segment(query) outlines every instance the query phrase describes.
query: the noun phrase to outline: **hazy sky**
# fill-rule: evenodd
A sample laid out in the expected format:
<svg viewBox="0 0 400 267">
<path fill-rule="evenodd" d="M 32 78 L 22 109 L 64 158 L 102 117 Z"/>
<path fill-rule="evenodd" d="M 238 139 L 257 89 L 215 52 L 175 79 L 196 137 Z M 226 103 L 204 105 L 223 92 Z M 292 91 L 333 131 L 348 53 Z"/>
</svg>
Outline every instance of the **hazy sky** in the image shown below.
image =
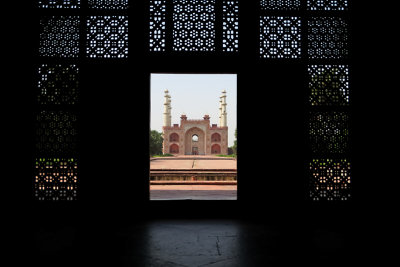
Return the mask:
<svg viewBox="0 0 400 267">
<path fill-rule="evenodd" d="M 171 97 L 172 116 L 171 123 L 180 124 L 180 115 L 185 114 L 190 119 L 202 119 L 205 114 L 210 115 L 210 124 L 219 124 L 219 100 L 223 90 L 226 90 L 227 113 L 228 133 L 228 146 L 232 146 L 235 139 L 234 134 L 236 124 L 237 74 L 151 74 L 151 111 L 150 126 L 152 130 L 162 131 L 163 117 L 164 89 L 168 89 Z"/>
</svg>

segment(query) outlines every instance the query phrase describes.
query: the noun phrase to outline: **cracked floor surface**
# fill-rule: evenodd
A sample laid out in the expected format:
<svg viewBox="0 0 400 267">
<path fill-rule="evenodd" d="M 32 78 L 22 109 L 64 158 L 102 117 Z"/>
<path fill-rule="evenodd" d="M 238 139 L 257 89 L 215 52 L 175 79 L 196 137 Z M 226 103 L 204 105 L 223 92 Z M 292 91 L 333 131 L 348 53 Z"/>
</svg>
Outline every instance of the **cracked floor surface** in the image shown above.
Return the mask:
<svg viewBox="0 0 400 267">
<path fill-rule="evenodd" d="M 310 227 L 298 227 L 289 223 L 285 225 L 271 225 L 230 220 L 156 220 L 118 227 L 104 224 L 89 224 L 85 226 L 67 225 L 44 225 L 35 229 L 33 252 L 35 256 L 30 259 L 33 266 L 89 266 L 128 266 L 151 267 L 214 267 L 301 266 L 316 266 L 312 263 L 317 263 L 321 266 L 345 266 L 354 248 L 350 232 L 342 232 L 338 229 L 329 229 Z"/>
</svg>

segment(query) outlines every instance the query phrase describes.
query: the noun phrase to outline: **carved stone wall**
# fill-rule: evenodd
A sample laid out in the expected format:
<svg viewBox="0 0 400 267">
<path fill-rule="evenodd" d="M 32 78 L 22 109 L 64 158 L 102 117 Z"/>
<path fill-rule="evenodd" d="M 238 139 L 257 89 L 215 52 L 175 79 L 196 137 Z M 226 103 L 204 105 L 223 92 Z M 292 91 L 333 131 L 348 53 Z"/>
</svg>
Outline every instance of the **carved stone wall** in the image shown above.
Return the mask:
<svg viewBox="0 0 400 267">
<path fill-rule="evenodd" d="M 163 127 L 163 153 L 166 153 L 182 155 L 193 155 L 193 147 L 197 147 L 195 154 L 202 155 L 212 155 L 212 146 L 217 144 L 220 148 L 220 153 L 216 154 L 228 154 L 228 127 L 217 127 L 215 126 L 211 127 L 209 118 L 201 120 L 187 120 L 186 118 L 181 120 L 181 124 L 173 126 Z M 193 135 L 197 135 L 199 141 L 193 141 L 192 139 Z M 221 137 L 219 138 L 212 138 L 213 135 Z M 177 134 L 178 138 L 170 138 L 171 135 L 176 137 Z M 178 145 L 179 150 L 175 149 Z"/>
</svg>

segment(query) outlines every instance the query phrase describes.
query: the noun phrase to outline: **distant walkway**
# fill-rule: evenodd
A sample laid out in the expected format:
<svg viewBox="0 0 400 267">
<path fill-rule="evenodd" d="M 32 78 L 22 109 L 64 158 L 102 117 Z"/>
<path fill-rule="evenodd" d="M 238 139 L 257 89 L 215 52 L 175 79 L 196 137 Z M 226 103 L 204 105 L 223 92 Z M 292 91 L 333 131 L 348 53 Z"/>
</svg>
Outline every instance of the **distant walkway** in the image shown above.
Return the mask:
<svg viewBox="0 0 400 267">
<path fill-rule="evenodd" d="M 150 185 L 150 199 L 153 200 L 237 200 L 237 185 Z"/>
<path fill-rule="evenodd" d="M 154 178 L 150 185 L 150 199 L 155 200 L 236 200 L 237 196 L 237 186 L 235 178 L 237 174 L 237 162 L 235 158 L 229 158 L 213 156 L 195 155 L 186 155 L 182 156 L 153 158 L 150 163 L 150 176 Z M 215 177 L 215 180 L 207 180 L 211 177 Z M 226 181 L 220 181 L 221 179 Z"/>
</svg>

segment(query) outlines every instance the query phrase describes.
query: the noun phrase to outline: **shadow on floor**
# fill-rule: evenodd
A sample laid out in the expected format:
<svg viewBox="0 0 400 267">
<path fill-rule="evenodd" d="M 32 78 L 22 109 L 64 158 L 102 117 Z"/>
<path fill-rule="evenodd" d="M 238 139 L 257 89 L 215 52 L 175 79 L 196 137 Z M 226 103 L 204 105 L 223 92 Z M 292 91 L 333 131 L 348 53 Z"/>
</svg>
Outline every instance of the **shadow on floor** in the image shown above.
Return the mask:
<svg viewBox="0 0 400 267">
<path fill-rule="evenodd" d="M 290 224 L 280 225 L 271 225 L 246 221 L 232 220 L 197 220 L 157 220 L 141 222 L 134 225 L 117 227 L 113 225 L 97 224 L 88 224 L 79 226 L 67 225 L 62 226 L 52 225 L 38 227 L 33 231 L 34 249 L 33 263 L 43 266 L 96 266 L 100 264 L 106 266 L 138 266 L 142 267 L 151 266 L 211 266 L 285 266 L 303 264 L 307 266 L 347 266 L 355 263 L 355 238 L 351 233 L 319 228 L 290 227 Z"/>
</svg>

